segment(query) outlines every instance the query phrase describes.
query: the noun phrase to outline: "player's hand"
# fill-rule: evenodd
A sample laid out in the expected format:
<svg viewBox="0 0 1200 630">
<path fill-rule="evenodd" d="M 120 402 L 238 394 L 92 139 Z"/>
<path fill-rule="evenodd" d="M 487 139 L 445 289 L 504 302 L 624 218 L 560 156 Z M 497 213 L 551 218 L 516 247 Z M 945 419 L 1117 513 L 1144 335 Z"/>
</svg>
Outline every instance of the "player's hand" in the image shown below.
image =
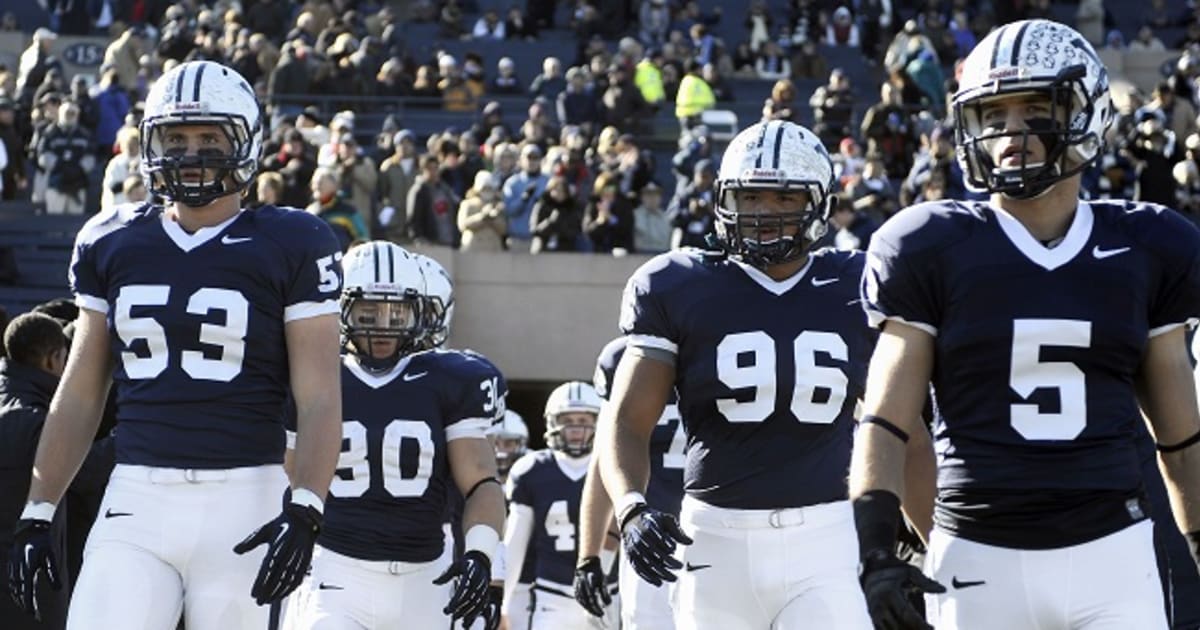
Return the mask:
<svg viewBox="0 0 1200 630">
<path fill-rule="evenodd" d="M 882 550 L 870 553 L 864 560 L 861 581 L 870 616 L 876 628 L 882 630 L 933 630 L 920 613 L 911 606 L 908 597 L 911 593 L 934 594 L 947 592 L 945 587 L 922 573 L 918 568 L 899 559 L 891 552 Z"/>
<path fill-rule="evenodd" d="M 315 543 L 321 528 L 322 516 L 314 507 L 289 502 L 278 517 L 262 526 L 232 549 L 238 554 L 243 554 L 263 544 L 267 544 L 268 548 L 250 593 L 259 605 L 276 602 L 287 596 L 303 581 L 309 568 Z"/>
<path fill-rule="evenodd" d="M 495 584 L 488 587 L 488 598 L 482 613 L 481 617 L 484 623 L 484 630 L 498 630 L 501 625 L 501 609 L 503 598 L 503 587 Z"/>
<path fill-rule="evenodd" d="M 612 603 L 612 599 L 605 584 L 605 576 L 598 556 L 588 556 L 579 563 L 574 572 L 574 596 L 577 602 L 593 616 L 604 618 L 605 608 Z"/>
<path fill-rule="evenodd" d="M 476 618 L 483 614 L 489 603 L 489 588 L 491 580 L 491 563 L 485 554 L 478 550 L 469 550 L 432 582 L 437 585 L 447 584 L 453 578 L 458 577 L 451 599 L 443 610 L 445 614 L 450 615 L 452 621 L 462 618 L 464 627 L 470 627 Z"/>
<path fill-rule="evenodd" d="M 21 519 L 17 523 L 13 536 L 13 543 L 8 561 L 8 584 L 11 597 L 18 607 L 40 621 L 40 611 L 38 599 L 39 584 L 45 582 L 56 591 L 61 590 L 62 585 L 56 560 L 53 553 L 53 543 L 50 531 L 50 522 L 42 519 Z"/>
<path fill-rule="evenodd" d="M 684 533 L 675 517 L 642 504 L 631 508 L 623 518 L 621 528 L 623 549 L 631 565 L 640 577 L 656 587 L 661 585 L 664 581 L 673 582 L 677 579 L 673 572 L 683 567 L 683 563 L 673 556 L 678 544 L 690 544 L 694 541 Z"/>
</svg>

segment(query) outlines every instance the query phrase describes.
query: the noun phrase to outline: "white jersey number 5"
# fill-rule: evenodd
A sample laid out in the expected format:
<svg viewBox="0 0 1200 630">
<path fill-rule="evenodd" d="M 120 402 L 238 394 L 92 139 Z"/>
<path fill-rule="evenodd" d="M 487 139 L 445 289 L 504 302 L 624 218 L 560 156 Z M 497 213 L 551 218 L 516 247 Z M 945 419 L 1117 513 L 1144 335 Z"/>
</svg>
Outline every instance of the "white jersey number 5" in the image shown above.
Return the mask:
<svg viewBox="0 0 1200 630">
<path fill-rule="evenodd" d="M 1058 412 L 1042 412 L 1036 403 L 1016 403 L 1011 405 L 1011 424 L 1019 434 L 1028 440 L 1073 440 L 1086 428 L 1087 407 L 1085 374 L 1076 364 L 1063 361 L 1042 361 L 1042 350 L 1046 347 L 1073 347 L 1086 348 L 1090 346 L 1092 327 L 1091 322 L 1079 320 L 1052 319 L 1014 319 L 1010 386 L 1018 395 L 1028 399 L 1037 389 L 1052 388 L 1057 390 L 1060 404 Z"/>
</svg>

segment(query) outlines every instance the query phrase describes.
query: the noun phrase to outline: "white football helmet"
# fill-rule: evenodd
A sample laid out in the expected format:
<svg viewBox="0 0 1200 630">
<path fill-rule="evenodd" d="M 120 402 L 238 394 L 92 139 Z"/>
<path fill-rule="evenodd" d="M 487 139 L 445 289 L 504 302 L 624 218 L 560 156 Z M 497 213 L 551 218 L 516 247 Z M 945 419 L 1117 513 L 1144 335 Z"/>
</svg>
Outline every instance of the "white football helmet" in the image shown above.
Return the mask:
<svg viewBox="0 0 1200 630">
<path fill-rule="evenodd" d="M 994 30 L 980 42 L 964 60 L 959 88 L 952 99 L 956 128 L 957 155 L 968 188 L 977 192 L 1001 193 L 1014 198 L 1033 198 L 1043 193 L 1056 183 L 1081 171 L 1096 161 L 1103 152 L 1104 136 L 1114 117 L 1107 70 L 1090 43 L 1070 26 L 1039 18 L 1011 23 Z M 1050 103 L 1049 118 L 1030 118 L 1024 130 L 1005 130 L 1002 124 L 984 124 L 982 106 L 999 95 L 1043 94 Z M 1045 148 L 1045 162 L 1002 168 L 993 163 L 991 148 L 999 138 L 1038 136 Z"/>
<path fill-rule="evenodd" d="M 372 370 L 386 370 L 394 366 L 401 356 L 420 350 L 425 333 L 425 320 L 422 313 L 425 289 L 424 275 L 414 256 L 398 245 L 387 241 L 372 241 L 352 247 L 342 259 L 344 283 L 340 300 L 341 312 L 341 331 L 349 350 L 357 356 L 361 364 Z M 389 357 L 375 358 L 369 349 L 375 339 L 394 339 L 398 342 L 394 351 Z M 354 310 L 361 303 L 373 304 L 374 308 L 362 309 Z M 358 347 L 360 340 L 365 347 Z"/>
<path fill-rule="evenodd" d="M 425 324 L 427 337 L 424 341 L 426 348 L 439 348 L 445 345 L 449 335 L 454 309 L 453 286 L 449 275 L 443 266 L 431 257 L 421 254 L 414 254 L 424 273 L 426 285 L 424 314 L 426 318 Z"/>
<path fill-rule="evenodd" d="M 545 441 L 550 448 L 564 452 L 573 457 L 578 457 L 591 452 L 595 429 L 595 421 L 599 414 L 602 400 L 592 385 L 582 381 L 570 381 L 562 384 L 552 391 L 546 402 L 544 414 L 546 424 Z M 579 412 L 592 414 L 593 418 L 591 425 L 586 427 L 579 439 L 572 440 L 567 438 L 566 431 L 571 427 L 560 422 L 561 414 Z"/>
<path fill-rule="evenodd" d="M 141 161 L 140 170 L 150 193 L 191 206 L 203 206 L 220 197 L 242 192 L 254 181 L 262 149 L 262 125 L 260 107 L 251 85 L 235 70 L 211 61 L 194 61 L 178 65 L 153 83 L 146 98 L 144 116 L 140 128 Z M 212 124 L 218 127 L 233 149 L 230 153 L 201 148 L 197 155 L 186 155 L 186 147 L 168 145 L 166 131 L 174 125 L 193 125 Z M 199 170 L 198 182 L 184 176 L 185 170 Z"/>
<path fill-rule="evenodd" d="M 506 477 L 514 462 L 526 453 L 529 436 L 528 428 L 524 420 L 517 412 L 507 409 L 500 421 L 494 424 L 487 430 L 487 434 L 494 447 L 498 472 Z"/>
<path fill-rule="evenodd" d="M 769 121 L 755 124 L 740 132 L 731 142 L 722 159 L 716 184 L 716 232 L 723 249 L 730 255 L 756 267 L 779 264 L 802 257 L 809 247 L 825 234 L 833 198 L 831 194 L 834 182 L 833 168 L 828 152 L 816 135 L 804 127 L 788 121 Z M 787 213 L 753 213 L 739 211 L 735 194 L 739 190 L 773 190 L 806 191 L 810 200 L 808 205 Z M 787 235 L 789 226 L 797 226 L 796 236 Z M 764 230 L 772 232 L 767 238 L 763 236 Z"/>
</svg>

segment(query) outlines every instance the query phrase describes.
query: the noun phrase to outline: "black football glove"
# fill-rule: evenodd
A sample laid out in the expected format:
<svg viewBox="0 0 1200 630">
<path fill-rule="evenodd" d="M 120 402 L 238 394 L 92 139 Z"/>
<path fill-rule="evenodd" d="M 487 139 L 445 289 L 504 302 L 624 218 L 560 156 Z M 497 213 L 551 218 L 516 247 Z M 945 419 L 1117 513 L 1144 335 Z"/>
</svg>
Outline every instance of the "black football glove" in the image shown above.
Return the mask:
<svg viewBox="0 0 1200 630">
<path fill-rule="evenodd" d="M 503 598 L 503 586 L 492 585 L 488 587 L 488 598 L 481 616 L 484 622 L 484 630 L 498 630 L 501 620 L 501 609 Z"/>
<path fill-rule="evenodd" d="M 621 527 L 623 550 L 631 565 L 640 577 L 656 587 L 665 582 L 674 582 L 677 578 L 673 572 L 683 567 L 683 563 L 673 556 L 678 544 L 692 544 L 693 540 L 685 534 L 674 516 L 651 508 L 643 503 L 629 509 L 622 519 Z"/>
<path fill-rule="evenodd" d="M 18 607 L 40 621 L 40 611 L 38 599 L 39 584 L 48 583 L 51 588 L 58 592 L 62 587 L 56 560 L 54 556 L 50 522 L 42 519 L 23 519 L 18 521 L 13 536 L 13 542 L 8 563 L 8 584 L 11 597 Z"/>
<path fill-rule="evenodd" d="M 309 570 L 314 546 L 322 526 L 322 514 L 310 506 L 289 502 L 278 517 L 262 526 L 233 548 L 238 555 L 243 554 L 263 544 L 269 545 L 250 593 L 259 605 L 277 602 L 289 594 L 300 585 Z"/>
<path fill-rule="evenodd" d="M 597 556 L 588 556 L 579 563 L 574 572 L 574 596 L 577 602 L 593 616 L 604 618 L 605 608 L 613 602 L 605 583 L 605 575 Z"/>
<path fill-rule="evenodd" d="M 934 594 L 947 592 L 945 587 L 925 575 L 916 567 L 901 560 L 892 553 L 885 550 L 877 550 L 870 553 L 864 558 L 861 582 L 871 619 L 878 630 L 935 630 L 910 603 L 909 596 L 913 594 Z"/>
<path fill-rule="evenodd" d="M 451 616 L 451 623 L 462 618 L 464 627 L 470 627 L 478 616 L 485 614 L 489 604 L 489 587 L 491 580 L 491 563 L 485 554 L 478 550 L 469 550 L 432 582 L 437 585 L 445 584 L 457 576 L 458 578 L 451 599 L 442 612 Z"/>
</svg>

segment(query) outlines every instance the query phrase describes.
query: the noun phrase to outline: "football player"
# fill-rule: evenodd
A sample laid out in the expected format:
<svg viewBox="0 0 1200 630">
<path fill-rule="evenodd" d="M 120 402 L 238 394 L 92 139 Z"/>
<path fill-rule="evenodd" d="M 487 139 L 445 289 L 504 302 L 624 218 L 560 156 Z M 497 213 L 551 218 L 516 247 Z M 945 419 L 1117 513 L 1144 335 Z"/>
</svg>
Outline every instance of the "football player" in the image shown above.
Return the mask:
<svg viewBox="0 0 1200 630">
<path fill-rule="evenodd" d="M 510 558 L 502 613 L 512 622 L 521 612 L 514 609 L 511 594 L 515 591 L 522 566 L 516 559 L 525 557 L 525 550 L 532 545 L 535 555 L 534 584 L 532 592 L 531 630 L 571 630 L 592 628 L 589 614 L 573 600 L 571 583 L 576 563 L 580 499 L 592 449 L 596 420 L 600 410 L 600 399 L 591 385 L 580 381 L 571 381 L 559 385 L 550 395 L 545 406 L 546 440 L 548 448 L 528 453 L 513 465 L 507 485 L 510 511 L 505 531 L 505 545 Z"/>
<path fill-rule="evenodd" d="M 438 261 L 423 254 L 415 253 L 414 257 L 421 268 L 426 281 L 422 311 L 426 327 L 420 346 L 424 349 L 444 349 L 448 340 L 454 311 L 453 285 L 449 275 Z M 463 498 L 456 488 L 450 487 L 444 530 L 447 538 L 447 549 L 457 557 L 462 554 L 463 530 Z M 499 614 L 500 601 L 503 596 L 502 581 L 505 574 L 505 551 L 502 542 L 497 548 L 492 569 L 493 584 L 490 590 L 487 615 L 489 619 Z M 490 366 L 499 375 L 499 371 L 484 355 L 469 349 L 461 352 Z M 497 399 L 497 410 L 504 413 L 503 418 L 507 418 L 506 398 L 507 392 L 506 388 Z M 497 459 L 498 479 L 502 485 L 506 482 L 507 472 Z M 491 432 L 497 424 L 493 424 L 489 431 L 489 442 L 494 446 Z"/>
<path fill-rule="evenodd" d="M 507 482 L 508 475 L 513 464 L 527 452 L 529 433 L 526 423 L 518 413 L 507 408 L 504 417 L 490 428 L 488 432 L 488 438 L 492 444 L 496 459 L 498 475 L 502 482 Z"/>
<path fill-rule="evenodd" d="M 596 617 L 604 617 L 612 603 L 604 574 L 603 548 L 610 538 L 618 538 L 615 533 L 610 534 L 609 525 L 612 521 L 612 505 L 604 488 L 597 459 L 593 457 L 585 483 L 581 505 L 580 544 L 574 584 L 576 600 Z M 683 470 L 686 440 L 673 392 L 650 438 L 650 475 L 646 493 L 648 503 L 667 514 L 678 516 L 683 494 Z M 625 555 L 621 555 L 619 568 L 621 627 L 627 630 L 669 630 L 674 627 L 667 589 L 658 588 L 638 577 Z M 611 382 L 627 344 L 626 337 L 618 337 L 607 344 L 600 352 L 593 380 L 598 395 L 605 400 L 609 395 Z"/>
<path fill-rule="evenodd" d="M 529 434 L 527 425 L 519 413 L 507 408 L 504 418 L 499 422 L 493 425 L 488 434 L 495 453 L 499 478 L 506 484 L 511 469 L 515 462 L 526 454 Z M 533 549 L 528 547 L 523 559 L 516 559 L 522 563 L 517 585 L 509 594 L 509 609 L 514 612 L 508 620 L 507 630 L 529 630 L 530 594 L 534 579 L 534 556 Z M 502 581 L 505 576 L 498 571 L 494 571 L 495 576 Z"/>
<path fill-rule="evenodd" d="M 342 334 L 346 342 L 342 365 L 343 426 L 342 451 L 330 492 L 325 529 L 318 540 L 311 576 L 295 597 L 284 626 L 299 630 L 344 628 L 447 627 L 447 615 L 469 626 L 487 608 L 494 557 L 504 519 L 504 501 L 486 431 L 503 411 L 505 384 L 492 365 L 465 353 L 438 350 L 418 351 L 425 343 L 427 320 L 423 317 L 425 280 L 420 264 L 403 247 L 376 240 L 350 249 L 343 262 L 346 280 L 341 299 Z M 456 559 L 446 552 L 442 525 L 448 489 L 452 484 L 464 495 L 465 552 Z M 497 613 L 486 626 L 493 629 L 500 621 Z"/>
<path fill-rule="evenodd" d="M 970 188 L 991 194 L 989 201 L 924 203 L 899 212 L 872 239 L 863 286 L 864 307 L 882 335 L 872 358 L 863 424 L 853 458 L 851 484 L 863 558 L 863 585 L 873 618 L 880 626 L 991 629 L 1166 628 L 1162 598 L 1133 429 L 1144 413 L 1158 446 L 1160 464 L 1177 523 L 1196 547 L 1200 539 L 1200 421 L 1184 333 L 1200 316 L 1200 234 L 1190 222 L 1162 206 L 1124 201 L 1080 202 L 1081 173 L 1099 159 L 1113 114 L 1107 70 L 1090 44 L 1071 27 L 1043 19 L 1006 24 L 985 37 L 964 61 L 959 89 L 952 98 L 958 158 Z M 936 500 L 925 568 L 948 592 L 927 594 L 928 623 L 904 603 L 903 590 L 940 590 L 920 573 L 898 563 L 891 551 L 901 504 L 910 510 L 900 473 L 913 463 L 903 441 L 919 429 L 921 404 L 932 381 L 935 402 Z"/>
<path fill-rule="evenodd" d="M 859 398 L 874 337 L 860 311 L 857 287 L 864 259 L 860 252 L 810 251 L 825 230 L 832 202 L 833 170 L 828 154 L 812 131 L 783 120 L 753 125 L 735 136 L 723 158 L 716 187 L 718 251 L 683 250 L 660 255 L 637 270 L 626 286 L 619 325 L 629 341 L 617 370 L 598 441 L 604 484 L 614 504 L 626 554 L 634 570 L 652 585 L 678 580 L 671 594 L 676 628 L 758 629 L 795 627 L 868 628 L 870 624 L 857 578 L 858 559 L 846 482 L 856 402 Z M 673 390 L 677 393 L 687 441 L 681 523 L 644 497 L 649 469 L 649 441 Z"/>
<path fill-rule="evenodd" d="M 52 404 L 37 453 L 28 504 L 17 527 L 9 569 L 9 587 L 24 609 L 37 613 L 37 589 L 55 584 L 60 559 L 52 556 L 46 532 L 57 503 L 91 443 L 111 380 L 117 387 L 116 465 L 86 547 L 84 563 L 70 606 L 68 628 L 160 629 L 174 627 L 183 609 L 189 630 L 267 627 L 269 604 L 286 596 L 303 579 L 322 520 L 323 501 L 337 460 L 342 405 L 330 383 L 337 383 L 337 295 L 342 283 L 337 241 L 326 224 L 309 214 L 270 206 L 243 212 L 239 197 L 254 179 L 262 145 L 262 120 L 253 89 L 236 71 L 215 62 L 184 62 L 157 80 L 149 90 L 141 133 L 141 172 L 151 192 L 167 204 L 120 205 L 91 219 L 77 235 L 69 281 L 81 310 L 66 372 Z M 290 389 L 300 413 L 291 496 L 273 521 L 288 483 L 282 465 L 286 440 L 280 414 Z"/>
</svg>

